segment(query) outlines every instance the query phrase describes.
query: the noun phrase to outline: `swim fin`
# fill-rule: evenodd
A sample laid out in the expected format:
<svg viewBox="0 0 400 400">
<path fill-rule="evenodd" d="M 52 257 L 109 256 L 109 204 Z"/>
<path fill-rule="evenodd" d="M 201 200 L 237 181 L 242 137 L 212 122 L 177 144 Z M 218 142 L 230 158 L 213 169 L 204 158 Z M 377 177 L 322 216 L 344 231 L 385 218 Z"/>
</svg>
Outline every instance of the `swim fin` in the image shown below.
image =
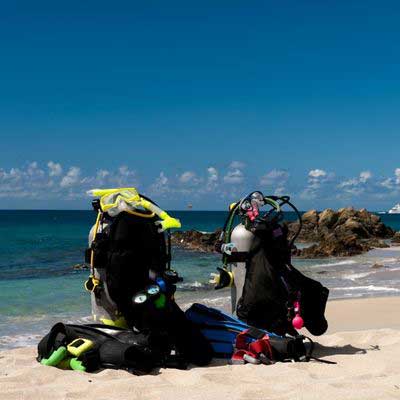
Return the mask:
<svg viewBox="0 0 400 400">
<path fill-rule="evenodd" d="M 199 326 L 203 335 L 210 343 L 214 352 L 214 357 L 221 358 L 230 358 L 234 351 L 234 345 L 237 335 L 245 330 L 251 329 L 256 331 L 263 335 L 266 334 L 271 337 L 281 338 L 282 337 L 266 331 L 251 327 L 245 323 L 237 319 L 231 315 L 227 314 L 222 311 L 202 305 L 203 304 L 194 303 L 185 313 L 187 318 L 195 324 Z"/>
</svg>

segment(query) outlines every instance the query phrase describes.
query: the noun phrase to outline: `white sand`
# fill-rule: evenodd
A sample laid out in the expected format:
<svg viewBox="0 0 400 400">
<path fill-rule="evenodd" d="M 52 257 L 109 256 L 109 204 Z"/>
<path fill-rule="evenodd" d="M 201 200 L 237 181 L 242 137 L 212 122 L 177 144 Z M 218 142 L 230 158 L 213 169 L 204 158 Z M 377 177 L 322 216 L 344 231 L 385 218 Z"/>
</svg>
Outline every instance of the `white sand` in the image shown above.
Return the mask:
<svg viewBox="0 0 400 400">
<path fill-rule="evenodd" d="M 317 339 L 316 355 L 335 361 L 338 365 L 329 365 L 316 362 L 304 363 L 279 363 L 271 366 L 255 365 L 232 366 L 216 364 L 205 368 L 194 368 L 184 371 L 163 368 L 158 374 L 138 377 L 122 371 L 106 370 L 96 374 L 90 374 L 73 371 L 65 371 L 39 365 L 35 360 L 36 351 L 33 347 L 0 352 L 0 398 L 9 400 L 70 399 L 122 400 L 147 399 L 199 399 L 203 400 L 224 398 L 257 400 L 262 399 L 400 399 L 400 297 L 334 301 L 328 303 L 328 316 L 330 327 L 328 334 Z"/>
</svg>

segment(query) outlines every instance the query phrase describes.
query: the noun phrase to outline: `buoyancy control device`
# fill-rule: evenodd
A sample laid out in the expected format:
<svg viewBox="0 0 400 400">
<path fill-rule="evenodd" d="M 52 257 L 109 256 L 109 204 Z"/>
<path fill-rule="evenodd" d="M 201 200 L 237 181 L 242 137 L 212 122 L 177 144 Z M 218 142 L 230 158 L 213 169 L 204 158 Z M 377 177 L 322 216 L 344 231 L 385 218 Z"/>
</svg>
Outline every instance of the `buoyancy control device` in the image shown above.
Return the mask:
<svg viewBox="0 0 400 400">
<path fill-rule="evenodd" d="M 257 190 L 230 206 L 230 211 L 220 238 L 216 244 L 216 250 L 222 253 L 223 266 L 218 268 L 219 274 L 213 274 L 212 282 L 216 283 L 216 289 L 231 286 L 232 311 L 242 320 L 250 325 L 280 334 L 297 334 L 296 330 L 305 327 L 312 335 L 322 335 L 327 329 L 327 322 L 324 316 L 329 290 L 318 282 L 304 275 L 291 264 L 291 253 L 294 243 L 301 229 L 301 215 L 288 196 L 265 196 Z M 286 205 L 292 208 L 299 220 L 299 229 L 290 239 L 287 225 L 283 221 L 284 215 L 282 209 Z M 261 209 L 265 206 L 269 206 L 265 213 Z M 239 223 L 234 227 L 235 219 L 239 218 Z"/>
<path fill-rule="evenodd" d="M 92 202 L 93 207 L 97 213 L 97 219 L 89 234 L 88 247 L 85 256 L 85 260 L 90 266 L 90 277 L 85 283 L 85 288 L 91 293 L 92 313 L 94 321 L 121 327 L 140 327 L 143 313 L 138 313 L 132 300 L 134 296 L 148 286 L 155 285 L 162 289 L 158 295 L 159 300 L 158 304 L 162 303 L 162 298 L 174 296 L 175 285 L 180 279 L 174 270 L 170 269 L 170 242 L 169 227 L 180 227 L 180 222 L 170 216 L 149 199 L 139 194 L 135 188 L 124 188 L 120 189 L 93 189 L 90 194 L 100 197 Z"/>
</svg>

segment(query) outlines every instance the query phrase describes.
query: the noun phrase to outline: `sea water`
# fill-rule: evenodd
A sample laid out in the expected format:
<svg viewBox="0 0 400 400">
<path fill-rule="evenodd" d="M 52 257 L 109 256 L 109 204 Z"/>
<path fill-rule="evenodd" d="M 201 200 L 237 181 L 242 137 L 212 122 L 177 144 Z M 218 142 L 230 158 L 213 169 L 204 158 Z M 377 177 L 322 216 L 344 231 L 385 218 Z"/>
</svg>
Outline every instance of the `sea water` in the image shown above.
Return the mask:
<svg viewBox="0 0 400 400">
<path fill-rule="evenodd" d="M 89 271 L 74 270 L 72 266 L 82 263 L 87 242 L 88 230 L 94 222 L 95 214 L 91 211 L 10 211 L 2 210 L 0 217 L 0 348 L 8 348 L 35 343 L 55 322 L 90 322 L 90 295 L 82 288 Z M 341 298 L 400 294 L 400 251 L 396 248 L 378 249 L 363 255 L 349 258 L 314 260 L 294 259 L 293 263 L 303 272 L 320 281 L 330 289 L 330 298 Z M 215 291 L 208 282 L 210 274 L 220 265 L 220 256 L 216 254 L 193 252 L 173 247 L 173 268 L 177 270 L 185 280 L 178 286 L 177 300 L 184 307 L 195 301 L 215 306 L 228 308 L 229 303 L 229 290 Z M 170 213 L 182 221 L 184 230 L 195 229 L 205 232 L 210 232 L 222 226 L 228 213 L 220 211 L 178 211 Z M 396 230 L 400 230 L 400 215 L 380 215 L 384 223 Z M 382 268 L 370 268 L 375 263 L 383 264 Z M 287 214 L 288 219 L 294 219 L 294 214 Z"/>
</svg>

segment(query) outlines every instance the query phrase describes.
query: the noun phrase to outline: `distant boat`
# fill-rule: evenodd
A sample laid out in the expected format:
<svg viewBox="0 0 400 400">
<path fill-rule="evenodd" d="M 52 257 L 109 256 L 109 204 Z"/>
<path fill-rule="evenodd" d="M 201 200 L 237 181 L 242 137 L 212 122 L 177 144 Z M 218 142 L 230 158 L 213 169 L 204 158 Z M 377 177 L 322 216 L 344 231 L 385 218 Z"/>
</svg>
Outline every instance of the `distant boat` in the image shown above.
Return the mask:
<svg viewBox="0 0 400 400">
<path fill-rule="evenodd" d="M 390 214 L 400 214 L 400 203 L 397 204 L 387 212 Z"/>
<path fill-rule="evenodd" d="M 190 202 L 187 206 L 187 207 L 190 211 L 193 207 L 193 206 Z"/>
</svg>

